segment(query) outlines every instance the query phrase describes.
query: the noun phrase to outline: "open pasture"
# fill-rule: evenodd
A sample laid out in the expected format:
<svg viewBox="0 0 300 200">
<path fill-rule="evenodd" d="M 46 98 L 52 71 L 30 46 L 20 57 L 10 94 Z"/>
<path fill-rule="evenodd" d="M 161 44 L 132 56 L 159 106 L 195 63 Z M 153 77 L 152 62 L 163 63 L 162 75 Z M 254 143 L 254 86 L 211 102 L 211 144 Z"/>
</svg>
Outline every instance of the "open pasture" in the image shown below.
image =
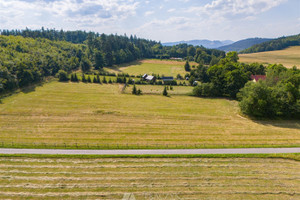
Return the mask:
<svg viewBox="0 0 300 200">
<path fill-rule="evenodd" d="M 124 72 L 122 73 L 127 73 L 133 75 L 142 75 L 146 73 L 149 74 L 159 74 L 160 76 L 164 75 L 165 76 L 172 76 L 176 78 L 177 74 L 182 74 L 183 78 L 186 73 L 185 69 L 184 68 L 185 61 L 160 60 L 156 59 L 144 59 L 146 60 L 142 60 L 134 62 L 124 65 L 116 66 L 112 68 L 104 68 L 107 70 L 111 72 L 119 73 Z M 191 68 L 193 64 L 194 65 L 197 66 L 198 64 L 194 62 L 190 62 Z"/>
<path fill-rule="evenodd" d="M 11 147 L 34 147 L 38 145 L 43 148 L 53 147 L 66 148 L 162 148 L 181 148 L 226 147 L 281 146 L 300 146 L 300 122 L 296 120 L 270 120 L 254 121 L 240 116 L 237 102 L 224 99 L 198 98 L 184 95 L 173 95 L 166 97 L 156 94 L 143 95 L 139 96 L 123 93 L 123 85 L 115 84 L 104 84 L 64 83 L 53 81 L 37 88 L 33 91 L 24 91 L 2 99 L 0 106 L 0 125 L 1 129 L 0 140 L 0 146 Z M 189 87 L 174 87 L 174 93 L 186 93 Z M 144 86 L 155 90 L 162 91 L 162 86 Z M 132 87 L 125 89 L 130 93 Z"/>
<path fill-rule="evenodd" d="M 300 166 L 298 161 L 278 158 L 158 158 L 75 158 L 54 158 L 0 157 L 0 199 L 7 199 L 121 199 L 125 196 L 133 195 L 137 199 L 271 199 L 299 199 L 300 177 Z"/>
<path fill-rule="evenodd" d="M 290 47 L 286 49 L 282 50 L 274 51 L 263 52 L 247 54 L 239 54 L 239 60 L 240 62 L 251 63 L 256 62 L 266 64 L 275 64 L 275 63 L 279 64 L 283 64 L 285 67 L 290 68 L 294 66 L 300 67 L 300 46 L 293 46 L 295 47 Z"/>
</svg>

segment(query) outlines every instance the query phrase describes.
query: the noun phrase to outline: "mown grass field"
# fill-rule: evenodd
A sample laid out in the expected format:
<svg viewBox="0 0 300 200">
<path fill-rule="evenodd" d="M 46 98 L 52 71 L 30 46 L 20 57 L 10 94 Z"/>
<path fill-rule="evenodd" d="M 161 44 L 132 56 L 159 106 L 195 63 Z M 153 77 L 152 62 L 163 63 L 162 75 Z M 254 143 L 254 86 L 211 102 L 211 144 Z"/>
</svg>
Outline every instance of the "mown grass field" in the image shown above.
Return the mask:
<svg viewBox="0 0 300 200">
<path fill-rule="evenodd" d="M 111 72 L 120 73 L 122 72 L 127 73 L 133 75 L 142 75 L 146 73 L 149 74 L 153 74 L 151 73 L 167 76 L 172 76 L 176 78 L 177 74 L 182 74 L 183 78 L 186 73 L 185 69 L 184 68 L 185 61 L 160 60 L 156 59 L 145 59 L 147 60 L 142 60 L 134 62 L 124 65 L 116 66 L 112 68 L 104 68 L 107 70 Z M 194 65 L 197 66 L 198 64 L 194 62 L 190 62 L 191 68 L 193 64 Z"/>
<path fill-rule="evenodd" d="M 224 147 L 287 146 L 300 146 L 300 122 L 296 120 L 270 120 L 254 121 L 240 116 L 237 102 L 223 99 L 198 98 L 190 96 L 174 94 L 184 94 L 192 89 L 188 87 L 175 87 L 170 97 L 164 97 L 158 93 L 163 90 L 163 86 L 143 86 L 142 91 L 158 90 L 157 94 L 153 94 L 138 96 L 122 93 L 123 85 L 113 84 L 106 85 L 77 83 L 64 83 L 53 81 L 37 88 L 33 91 L 21 92 L 2 99 L 0 106 L 0 125 L 1 129 L 0 140 L 0 146 L 11 147 L 31 147 L 88 148 L 183 148 Z M 132 86 L 124 91 L 130 93 Z"/>
<path fill-rule="evenodd" d="M 240 62 L 251 63 L 256 62 L 266 64 L 273 64 L 275 63 L 282 64 L 286 67 L 290 68 L 294 66 L 300 67 L 300 46 L 296 46 L 294 47 L 290 47 L 286 49 L 282 50 L 274 51 L 263 52 L 248 54 L 239 54 L 239 60 Z"/>
<path fill-rule="evenodd" d="M 126 193 L 133 195 L 137 199 L 271 199 L 300 199 L 300 166 L 299 161 L 277 158 L 153 158 L 50 158 L 10 157 L 0 157 L 0 199 L 122 199 Z"/>
</svg>

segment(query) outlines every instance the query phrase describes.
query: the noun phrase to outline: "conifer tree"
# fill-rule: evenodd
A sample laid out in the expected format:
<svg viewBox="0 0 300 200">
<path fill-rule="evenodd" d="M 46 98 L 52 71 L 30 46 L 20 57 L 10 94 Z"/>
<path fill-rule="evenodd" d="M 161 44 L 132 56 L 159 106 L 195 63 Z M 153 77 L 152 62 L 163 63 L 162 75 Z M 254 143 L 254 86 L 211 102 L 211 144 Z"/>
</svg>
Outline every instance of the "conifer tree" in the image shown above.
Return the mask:
<svg viewBox="0 0 300 200">
<path fill-rule="evenodd" d="M 97 79 L 97 83 L 100 83 L 101 85 L 101 81 L 99 75 L 100 74 L 97 74 L 97 78 L 95 79 Z"/>
<path fill-rule="evenodd" d="M 97 83 L 96 75 L 95 77 L 94 75 L 93 82 L 93 83 Z"/>
<path fill-rule="evenodd" d="M 72 82 L 76 81 L 74 79 L 74 74 L 71 74 L 71 79 L 70 77 L 71 82 Z"/>
<path fill-rule="evenodd" d="M 132 94 L 136 95 L 137 94 L 137 90 L 135 84 L 134 84 L 132 92 Z"/>
<path fill-rule="evenodd" d="M 112 84 L 112 80 L 110 78 L 108 82 L 110 84 Z"/>
<path fill-rule="evenodd" d="M 91 83 L 91 79 L 89 75 L 87 81 L 89 83 Z"/>
<path fill-rule="evenodd" d="M 191 71 L 191 68 L 189 62 L 190 61 L 186 61 L 185 66 L 184 64 L 185 71 Z"/>
<path fill-rule="evenodd" d="M 105 75 L 103 78 L 103 83 L 107 84 L 107 81 Z"/>
<path fill-rule="evenodd" d="M 82 82 L 86 83 L 87 81 L 84 74 L 82 74 Z"/>
<path fill-rule="evenodd" d="M 167 87 L 165 86 L 163 91 L 163 95 L 166 96 L 168 96 Z"/>
<path fill-rule="evenodd" d="M 74 81 L 77 82 L 79 81 L 76 73 L 75 73 L 74 77 Z"/>
</svg>

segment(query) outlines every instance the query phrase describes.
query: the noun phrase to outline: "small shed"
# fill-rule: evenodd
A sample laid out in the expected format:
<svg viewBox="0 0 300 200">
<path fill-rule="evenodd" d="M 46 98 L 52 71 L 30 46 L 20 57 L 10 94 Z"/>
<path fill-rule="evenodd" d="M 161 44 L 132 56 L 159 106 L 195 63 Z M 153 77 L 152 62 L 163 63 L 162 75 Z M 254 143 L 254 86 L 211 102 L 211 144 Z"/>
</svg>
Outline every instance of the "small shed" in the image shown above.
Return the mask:
<svg viewBox="0 0 300 200">
<path fill-rule="evenodd" d="M 156 80 L 155 76 L 147 75 L 149 74 L 144 74 L 142 77 L 143 80 L 151 82 L 149 81 L 155 81 Z"/>
<path fill-rule="evenodd" d="M 147 81 L 155 81 L 155 77 L 150 75 L 149 75 L 144 79 Z"/>
<path fill-rule="evenodd" d="M 172 77 L 163 77 L 162 78 L 161 77 L 162 81 L 166 82 L 170 82 L 174 80 L 175 79 L 171 76 Z"/>
<path fill-rule="evenodd" d="M 148 75 L 146 74 L 145 74 L 141 77 L 145 80 Z"/>
</svg>

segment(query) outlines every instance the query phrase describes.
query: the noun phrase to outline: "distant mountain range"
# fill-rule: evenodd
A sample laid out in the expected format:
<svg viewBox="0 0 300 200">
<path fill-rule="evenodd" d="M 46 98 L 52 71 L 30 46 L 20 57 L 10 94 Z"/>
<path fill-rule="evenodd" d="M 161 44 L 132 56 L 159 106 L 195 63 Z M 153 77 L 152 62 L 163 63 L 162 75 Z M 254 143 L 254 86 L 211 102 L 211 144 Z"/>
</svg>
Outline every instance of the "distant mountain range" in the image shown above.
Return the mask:
<svg viewBox="0 0 300 200">
<path fill-rule="evenodd" d="M 231 44 L 219 47 L 216 49 L 222 50 L 227 52 L 230 51 L 236 51 L 238 52 L 243 50 L 249 48 L 254 45 L 259 44 L 273 40 L 274 39 L 266 38 L 247 38 L 249 39 L 240 40 Z"/>
<path fill-rule="evenodd" d="M 187 41 L 183 41 L 173 42 L 162 43 L 162 45 L 167 46 L 171 46 L 181 44 L 187 44 L 195 46 L 204 46 L 206 48 L 214 48 L 214 49 L 222 46 L 231 44 L 235 41 L 227 40 L 223 41 L 215 40 L 214 41 L 208 40 L 191 40 Z"/>
<path fill-rule="evenodd" d="M 212 40 L 194 40 L 184 41 L 172 42 L 162 43 L 162 45 L 167 46 L 171 46 L 181 44 L 187 44 L 195 46 L 203 46 L 206 48 L 217 49 L 222 50 L 227 52 L 232 51 L 236 51 L 238 52 L 251 47 L 254 45 L 259 44 L 273 40 L 274 39 L 266 38 L 250 38 L 241 40 L 235 42 L 230 40 L 226 40 L 222 41 L 218 40 L 210 41 Z"/>
</svg>

